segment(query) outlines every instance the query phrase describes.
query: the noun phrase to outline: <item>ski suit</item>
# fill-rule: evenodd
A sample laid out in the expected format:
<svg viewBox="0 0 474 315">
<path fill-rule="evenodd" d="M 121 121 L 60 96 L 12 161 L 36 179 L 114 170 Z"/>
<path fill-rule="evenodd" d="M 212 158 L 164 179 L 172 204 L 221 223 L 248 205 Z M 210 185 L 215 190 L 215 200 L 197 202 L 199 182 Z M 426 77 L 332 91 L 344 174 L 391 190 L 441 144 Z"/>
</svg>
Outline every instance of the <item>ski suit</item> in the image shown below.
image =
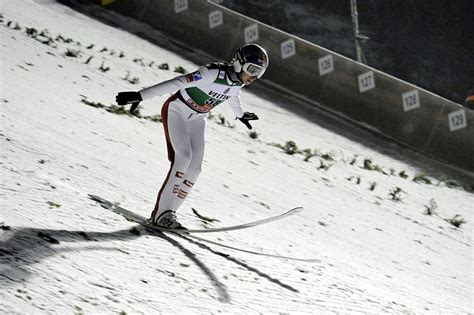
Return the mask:
<svg viewBox="0 0 474 315">
<path fill-rule="evenodd" d="M 144 89 L 139 92 L 143 100 L 177 91 L 164 102 L 161 112 L 168 152 L 168 158 L 171 163 L 169 171 L 159 191 L 156 203 L 152 215 L 152 220 L 167 210 L 176 211 L 184 201 L 195 183 L 201 171 L 201 167 L 204 154 L 205 140 L 204 141 L 205 119 L 208 112 L 224 101 L 228 101 L 235 116 L 239 118 L 244 115 L 240 102 L 240 95 L 242 84 L 231 80 L 227 71 L 228 67 L 226 64 L 216 63 L 200 67 L 197 71 L 189 73 Z"/>
</svg>

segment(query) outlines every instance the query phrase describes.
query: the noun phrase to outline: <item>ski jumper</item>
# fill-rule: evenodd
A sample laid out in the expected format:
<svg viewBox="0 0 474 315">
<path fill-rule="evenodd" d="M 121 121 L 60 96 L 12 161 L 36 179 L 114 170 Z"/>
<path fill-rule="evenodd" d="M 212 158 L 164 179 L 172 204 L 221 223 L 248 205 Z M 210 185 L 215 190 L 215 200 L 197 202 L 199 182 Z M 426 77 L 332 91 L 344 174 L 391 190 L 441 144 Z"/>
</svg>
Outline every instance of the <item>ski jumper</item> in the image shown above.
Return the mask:
<svg viewBox="0 0 474 315">
<path fill-rule="evenodd" d="M 197 71 L 189 73 L 144 89 L 139 92 L 143 100 L 177 91 L 165 101 L 161 111 L 167 146 L 169 160 L 171 164 L 166 178 L 159 191 L 157 199 L 152 215 L 152 221 L 165 211 L 169 210 L 176 211 L 184 201 L 195 183 L 200 173 L 204 154 L 205 140 L 204 141 L 205 119 L 208 112 L 224 101 L 228 101 L 236 117 L 240 118 L 244 115 L 240 102 L 241 83 L 231 81 L 227 72 L 228 66 L 224 64 L 216 63 L 200 67 Z"/>
</svg>

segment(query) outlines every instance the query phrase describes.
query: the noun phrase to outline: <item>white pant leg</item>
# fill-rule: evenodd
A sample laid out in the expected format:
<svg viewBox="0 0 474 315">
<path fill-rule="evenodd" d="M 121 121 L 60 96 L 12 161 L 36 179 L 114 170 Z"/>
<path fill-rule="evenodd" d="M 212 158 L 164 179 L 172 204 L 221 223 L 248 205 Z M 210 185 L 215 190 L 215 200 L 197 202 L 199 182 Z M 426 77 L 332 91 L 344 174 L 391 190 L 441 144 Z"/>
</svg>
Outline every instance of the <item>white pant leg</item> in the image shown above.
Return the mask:
<svg viewBox="0 0 474 315">
<path fill-rule="evenodd" d="M 159 192 L 154 210 L 152 214 L 152 219 L 156 219 L 160 214 L 167 210 L 176 210 L 176 200 L 180 185 L 191 161 L 191 144 L 189 128 L 190 126 L 189 121 L 184 117 L 183 113 L 178 106 L 183 106 L 178 99 L 177 101 L 165 102 L 162 111 L 163 122 L 168 148 L 168 156 L 171 163 L 169 171 L 165 180 Z"/>
<path fill-rule="evenodd" d="M 200 118 L 188 122 L 187 125 L 190 138 L 191 154 L 191 158 L 190 163 L 185 173 L 182 181 L 179 187 L 179 191 L 177 196 L 176 203 L 174 209 L 178 209 L 182 204 L 189 193 L 193 186 L 196 182 L 201 171 L 204 154 L 205 144 L 205 118 Z"/>
</svg>

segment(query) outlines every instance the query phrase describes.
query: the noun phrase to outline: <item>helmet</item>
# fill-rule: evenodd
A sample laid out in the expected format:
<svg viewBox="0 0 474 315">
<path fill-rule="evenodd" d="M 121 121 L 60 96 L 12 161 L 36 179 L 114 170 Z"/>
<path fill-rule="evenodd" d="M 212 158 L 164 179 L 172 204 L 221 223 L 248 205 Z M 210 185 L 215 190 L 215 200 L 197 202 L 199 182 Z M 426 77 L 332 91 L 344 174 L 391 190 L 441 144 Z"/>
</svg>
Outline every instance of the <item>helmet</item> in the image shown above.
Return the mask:
<svg viewBox="0 0 474 315">
<path fill-rule="evenodd" d="M 263 75 L 265 71 L 268 66 L 269 62 L 268 56 L 264 48 L 258 45 L 254 44 L 246 44 L 238 49 L 234 58 L 232 61 L 233 66 L 236 73 L 240 73 L 243 71 L 250 76 L 255 76 L 259 78 Z"/>
</svg>

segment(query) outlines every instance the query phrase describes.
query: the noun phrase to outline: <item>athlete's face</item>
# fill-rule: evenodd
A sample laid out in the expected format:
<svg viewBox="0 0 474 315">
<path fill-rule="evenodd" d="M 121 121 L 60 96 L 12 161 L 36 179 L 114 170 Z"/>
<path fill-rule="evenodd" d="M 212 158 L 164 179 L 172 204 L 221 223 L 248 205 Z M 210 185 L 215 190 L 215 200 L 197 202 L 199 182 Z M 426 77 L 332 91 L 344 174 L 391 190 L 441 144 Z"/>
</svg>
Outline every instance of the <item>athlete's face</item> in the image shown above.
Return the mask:
<svg viewBox="0 0 474 315">
<path fill-rule="evenodd" d="M 246 73 L 243 70 L 240 74 L 240 78 L 242 82 L 246 85 L 249 85 L 257 79 L 257 76 L 251 76 Z"/>
</svg>

